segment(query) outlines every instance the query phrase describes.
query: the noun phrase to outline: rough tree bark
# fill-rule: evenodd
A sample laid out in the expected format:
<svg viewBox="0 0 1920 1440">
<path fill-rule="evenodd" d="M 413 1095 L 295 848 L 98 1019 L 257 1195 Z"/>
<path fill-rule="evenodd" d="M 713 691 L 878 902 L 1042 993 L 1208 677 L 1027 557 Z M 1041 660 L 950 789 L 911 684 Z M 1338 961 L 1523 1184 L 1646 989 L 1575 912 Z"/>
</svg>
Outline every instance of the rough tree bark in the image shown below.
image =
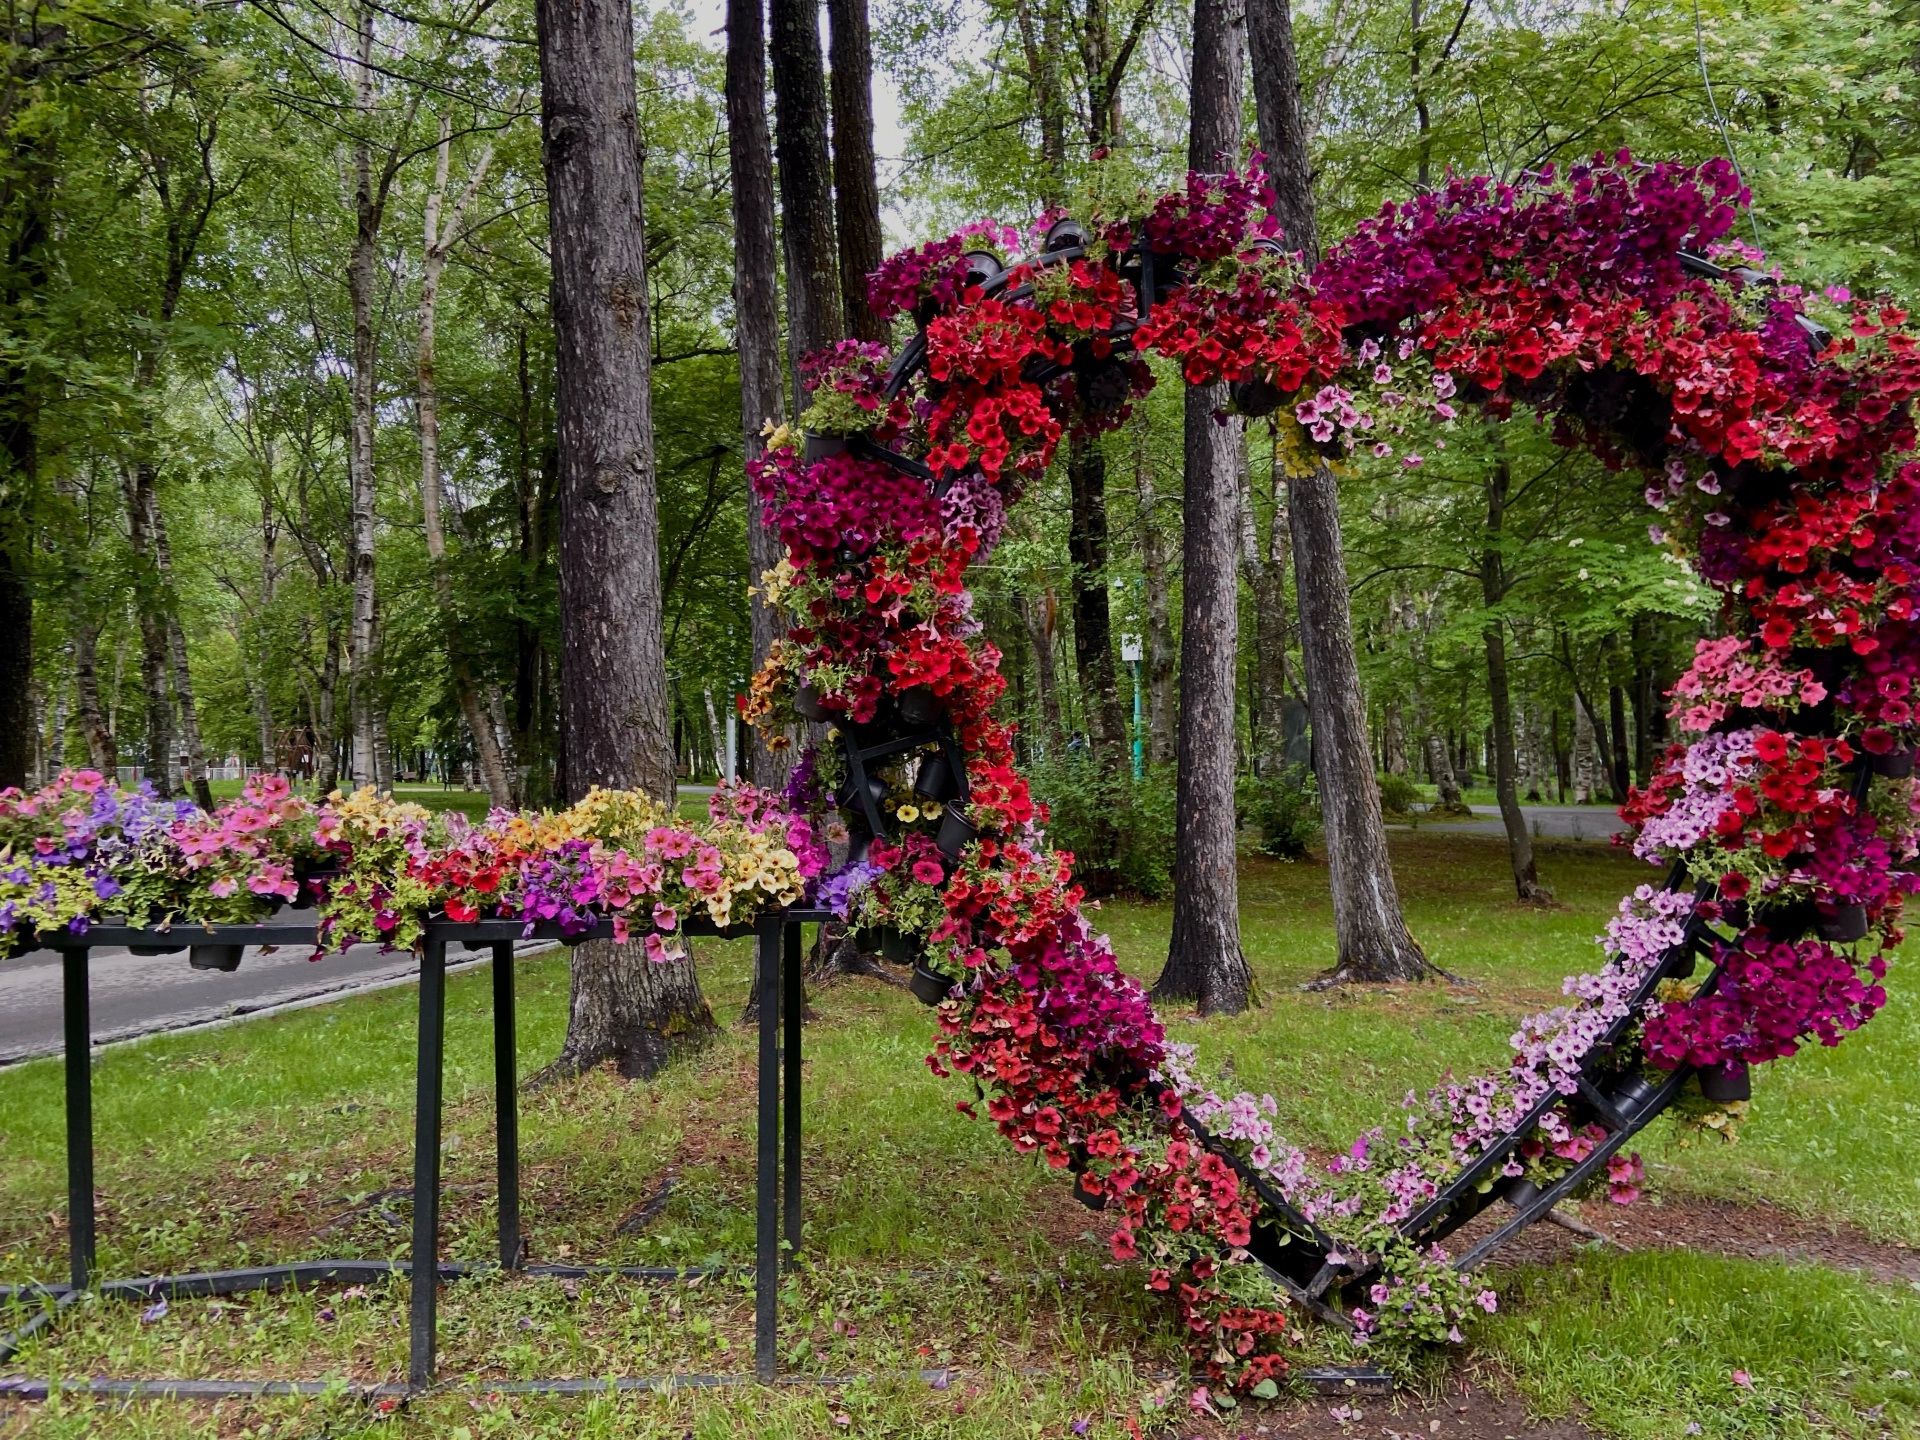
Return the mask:
<svg viewBox="0 0 1920 1440">
<path fill-rule="evenodd" d="M 777 260 L 772 159 L 766 112 L 766 44 L 762 0 L 729 0 L 727 12 L 726 97 L 734 227 L 734 298 L 741 387 L 744 457 L 749 465 L 764 453 L 763 429 L 782 422 L 785 413 L 779 361 Z M 761 576 L 782 559 L 782 549 L 751 486 L 747 499 L 752 659 L 757 672 L 783 629 L 779 616 L 757 593 Z M 748 771 L 755 783 L 772 788 L 783 787 L 791 771 L 790 748 L 772 749 L 756 726 L 750 741 Z"/>
<path fill-rule="evenodd" d="M 420 484 L 424 533 L 457 702 L 474 743 L 481 779 L 493 806 L 511 809 L 515 799 L 506 761 L 481 696 L 466 635 L 457 610 L 447 558 L 442 513 L 443 491 L 440 466 L 436 358 L 437 309 L 446 258 L 461 236 L 467 212 L 489 168 L 494 146 L 487 142 L 451 211 L 444 213 L 451 162 L 450 120 L 442 117 L 434 178 L 426 201 L 416 351 L 416 393 L 421 462 Z"/>
<path fill-rule="evenodd" d="M 1016 600 L 1034 653 L 1034 672 L 1041 710 L 1043 750 L 1049 755 L 1057 754 L 1064 735 L 1064 725 L 1058 693 L 1056 664 L 1054 651 L 1056 599 L 1051 587 L 1036 595 L 1024 594 Z"/>
<path fill-rule="evenodd" d="M 1495 790 L 1508 842 L 1511 868 L 1518 899 L 1527 903 L 1550 903 L 1552 894 L 1539 880 L 1531 836 L 1518 797 L 1513 720 L 1504 622 L 1497 613 L 1509 588 L 1503 548 L 1504 516 L 1511 480 L 1510 464 L 1503 450 L 1490 468 L 1485 484 L 1487 501 L 1485 545 L 1480 558 L 1482 600 L 1489 613 L 1483 628 L 1494 741 Z"/>
<path fill-rule="evenodd" d="M 1327 462 L 1318 459 L 1292 481 L 1290 514 L 1301 637 L 1314 736 L 1314 761 L 1319 787 L 1338 942 L 1335 967 L 1313 984 L 1421 979 L 1436 973 L 1405 924 L 1390 863 L 1353 641 L 1346 574 L 1340 536 L 1336 477 Z"/>
<path fill-rule="evenodd" d="M 871 38 L 866 0 L 828 0 L 832 126 L 832 158 L 842 315 L 847 334 L 866 341 L 886 341 L 890 329 L 867 300 L 867 277 L 881 265 L 884 246 L 874 152 L 871 83 Z"/>
<path fill-rule="evenodd" d="M 1070 495 L 1069 557 L 1072 564 L 1073 628 L 1074 659 L 1093 753 L 1103 769 L 1116 775 L 1126 766 L 1126 732 L 1114 661 L 1108 569 L 1109 541 L 1105 486 L 1106 462 L 1104 454 L 1089 441 L 1075 440 L 1068 464 Z"/>
<path fill-rule="evenodd" d="M 1380 812 L 1352 634 L 1334 473 L 1319 461 L 1292 477 L 1289 521 L 1293 542 L 1297 608 L 1338 937 L 1337 961 L 1324 982 L 1420 978 L 1435 972 L 1404 923 Z M 1309 130 L 1299 99 L 1298 68 L 1292 42 L 1291 17 L 1282 0 L 1251 0 L 1248 21 L 1254 58 L 1256 103 L 1262 143 L 1278 188 L 1282 227 L 1311 255 L 1317 248 Z"/>
<path fill-rule="evenodd" d="M 551 302 L 556 342 L 562 644 L 561 722 L 570 798 L 594 784 L 637 787 L 670 804 L 676 791 L 667 699 L 650 388 L 650 336 L 644 252 L 642 151 L 636 116 L 632 10 L 629 0 L 539 0 L 536 9 L 542 83 L 543 162 L 547 183 L 552 264 Z M 690 961 L 654 964 L 602 941 L 574 949 L 568 1032 L 563 1050 L 545 1077 L 576 1073 L 612 1057 L 625 1075 L 651 1075 L 677 1053 L 706 1043 L 717 1030 Z"/>
<path fill-rule="evenodd" d="M 1288 695 L 1287 651 L 1289 636 L 1285 582 L 1287 566 L 1287 507 L 1284 489 L 1284 470 L 1275 445 L 1272 472 L 1272 511 L 1264 547 L 1259 536 L 1249 473 L 1239 491 L 1240 564 L 1255 602 L 1254 715 L 1253 751 L 1258 774 L 1277 777 L 1284 767 L 1284 705 Z"/>
<path fill-rule="evenodd" d="M 1276 213 L 1288 244 L 1301 251 L 1309 265 L 1317 263 L 1320 254 L 1312 186 L 1311 138 L 1300 92 L 1300 78 L 1289 0 L 1248 0 L 1246 21 L 1259 135 L 1277 200 Z"/>
<path fill-rule="evenodd" d="M 789 349 L 796 408 L 805 408 L 798 367 L 801 355 L 843 338 L 828 133 L 828 110 L 819 39 L 817 0 L 770 0 L 770 31 L 783 247 L 786 266 Z"/>
<path fill-rule="evenodd" d="M 1166 538 L 1158 517 L 1158 496 L 1148 444 L 1149 424 L 1144 406 L 1136 416 L 1135 481 L 1138 538 L 1145 592 L 1146 632 L 1143 645 L 1148 732 L 1147 759 L 1150 766 L 1161 767 L 1174 761 L 1176 740 L 1175 675 L 1175 648 L 1170 618 L 1170 585 Z"/>
<path fill-rule="evenodd" d="M 1252 975 L 1239 941 L 1235 813 L 1238 497 L 1237 470 L 1243 437 L 1240 421 L 1226 417 L 1227 387 L 1217 384 L 1188 387 L 1185 396 L 1183 600 L 1173 917 L 1168 960 L 1152 992 L 1156 999 L 1196 999 L 1201 1014 L 1240 1012 L 1252 999 Z M 1243 37 L 1226 0 L 1194 0 L 1189 169 L 1210 172 L 1237 158 L 1240 139 Z"/>
</svg>

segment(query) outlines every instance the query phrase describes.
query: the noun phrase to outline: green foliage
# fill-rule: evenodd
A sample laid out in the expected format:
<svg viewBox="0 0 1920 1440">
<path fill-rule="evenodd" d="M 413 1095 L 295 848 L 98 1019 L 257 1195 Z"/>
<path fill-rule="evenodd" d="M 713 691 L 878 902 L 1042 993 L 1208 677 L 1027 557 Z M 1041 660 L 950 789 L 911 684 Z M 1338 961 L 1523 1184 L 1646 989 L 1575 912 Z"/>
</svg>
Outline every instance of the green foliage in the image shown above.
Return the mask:
<svg viewBox="0 0 1920 1440">
<path fill-rule="evenodd" d="M 1171 770 L 1150 772 L 1137 781 L 1128 772 L 1104 772 L 1095 759 L 1083 753 L 1073 753 L 1035 763 L 1029 772 L 1033 795 L 1049 807 L 1048 838 L 1054 848 L 1073 853 L 1076 877 L 1094 896 L 1124 893 L 1157 900 L 1171 894 L 1175 834 L 1175 784 Z"/>
<path fill-rule="evenodd" d="M 1282 861 L 1306 858 L 1310 844 L 1320 831 L 1317 784 L 1309 767 L 1293 766 L 1278 775 L 1241 780 L 1239 806 L 1259 835 L 1258 846 L 1260 853 Z"/>
<path fill-rule="evenodd" d="M 1389 773 L 1380 776 L 1378 781 L 1383 813 L 1396 818 L 1410 816 L 1422 798 L 1419 786 L 1406 775 Z"/>
</svg>

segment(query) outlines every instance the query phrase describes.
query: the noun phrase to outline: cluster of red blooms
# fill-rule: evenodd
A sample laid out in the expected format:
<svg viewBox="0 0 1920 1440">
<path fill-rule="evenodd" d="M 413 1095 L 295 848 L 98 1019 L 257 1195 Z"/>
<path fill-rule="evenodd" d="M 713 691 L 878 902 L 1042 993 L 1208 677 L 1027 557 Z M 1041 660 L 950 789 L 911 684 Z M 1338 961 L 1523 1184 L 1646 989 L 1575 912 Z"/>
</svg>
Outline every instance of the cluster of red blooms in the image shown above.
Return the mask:
<svg viewBox="0 0 1920 1440">
<path fill-rule="evenodd" d="M 1690 275 L 1678 257 L 1724 239 L 1742 192 L 1728 167 L 1636 166 L 1624 155 L 1509 185 L 1460 180 L 1367 222 L 1306 281 L 1291 272 L 1258 177 L 1196 177 L 1152 208 L 1145 233 L 1183 280 L 1133 335 L 1136 346 L 1178 359 L 1189 382 L 1256 379 L 1289 393 L 1315 379 L 1364 386 L 1358 338 L 1415 345 L 1496 415 L 1520 402 L 1559 412 L 1561 438 L 1616 455 L 1610 417 L 1578 397 L 1591 379 L 1623 375 L 1668 410 L 1667 433 L 1628 447 L 1643 465 L 1677 454 L 1719 469 L 1688 504 L 1723 508 L 1701 522 L 1702 574 L 1729 595 L 1729 619 L 1776 644 L 1838 646 L 1854 668 L 1824 675 L 1842 710 L 1880 721 L 1860 741 L 1873 754 L 1905 744 L 1906 684 L 1920 664 L 1920 638 L 1903 592 L 1920 568 L 1920 471 L 1882 484 L 1880 458 L 1913 442 L 1906 401 L 1920 391 L 1920 357 L 1898 311 L 1856 308 L 1850 332 L 1815 361 L 1793 292 Z M 1177 1298 L 1191 1353 L 1213 1384 L 1247 1390 L 1280 1371 L 1281 1313 L 1239 1304 L 1219 1281 L 1260 1223 L 1260 1205 L 1225 1162 L 1181 1137 L 1178 1098 L 1145 1084 L 1163 1043 L 1150 1005 L 1081 916 L 1066 857 L 1049 857 L 1013 833 L 1035 812 L 1013 764 L 1010 730 L 988 714 L 1003 689 L 996 652 L 946 611 L 915 615 L 902 601 L 919 578 L 950 595 L 970 552 L 907 534 L 925 508 L 909 504 L 874 518 L 892 531 L 872 560 L 825 548 L 817 519 L 796 525 L 793 564 L 836 575 L 832 593 L 791 632 L 812 660 L 870 673 L 873 690 L 926 683 L 947 697 L 964 745 L 985 840 L 946 881 L 946 922 L 936 935 L 968 980 L 942 1008 L 933 1068 L 973 1079 L 995 1124 L 1019 1150 L 1042 1153 L 1114 1212 L 1113 1255 L 1147 1261 L 1151 1286 Z M 1029 375 L 1103 355 L 1101 330 L 1132 319 L 1118 275 L 1084 260 L 1035 299 L 960 290 L 960 238 L 918 250 L 875 279 L 890 305 L 923 311 L 930 378 L 920 407 L 937 476 L 975 467 L 1003 491 L 1048 465 L 1064 425 L 1060 398 Z M 1708 824 L 1715 844 L 1746 845 L 1858 870 L 1887 840 L 1823 777 L 1855 756 L 1849 742 L 1767 734 L 1750 785 Z M 1822 946 L 1777 946 L 1751 935 L 1727 952 L 1729 1017 L 1672 1004 L 1648 1042 L 1667 1058 L 1689 1057 L 1688 1026 L 1738 1031 L 1760 1006 L 1769 1040 L 1752 1058 L 1790 1052 L 1789 1009 L 1825 1040 L 1871 1014 L 1879 995 Z M 759 478 L 777 516 L 820 503 L 836 475 L 784 461 Z M 1677 764 L 1629 804 L 1629 818 L 1664 814 L 1682 790 Z M 1157 1160 L 1126 1139 L 1155 1122 L 1171 1134 Z M 1116 256 L 1134 237 L 1120 225 L 1105 235 Z"/>
</svg>

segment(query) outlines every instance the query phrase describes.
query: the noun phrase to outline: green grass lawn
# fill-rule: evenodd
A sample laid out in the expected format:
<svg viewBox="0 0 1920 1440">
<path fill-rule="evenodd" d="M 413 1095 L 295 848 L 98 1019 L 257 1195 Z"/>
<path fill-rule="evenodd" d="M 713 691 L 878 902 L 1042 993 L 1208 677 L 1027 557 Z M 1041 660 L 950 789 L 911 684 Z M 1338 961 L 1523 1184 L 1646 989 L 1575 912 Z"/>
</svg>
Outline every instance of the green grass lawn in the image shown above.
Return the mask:
<svg viewBox="0 0 1920 1440">
<path fill-rule="evenodd" d="M 952 1109 L 963 1092 L 926 1071 L 930 1015 L 901 990 L 848 980 L 814 993 L 807 1039 L 807 1258 L 783 1293 L 785 1363 L 804 1374 L 880 1376 L 862 1384 L 595 1401 L 480 1403 L 444 1395 L 377 1422 L 346 1402 L 116 1408 L 88 1403 L 0 1408 L 0 1434 L 131 1436 L 396 1433 L 444 1435 L 1066 1435 L 1121 1436 L 1128 1417 L 1177 1427 L 1148 1403 L 1181 1364 L 1168 1313 L 1107 1256 L 1095 1220 L 1054 1177 Z M 342 1254 L 401 1254 L 407 1202 L 372 1198 L 409 1183 L 414 997 L 399 989 L 221 1030 L 115 1048 L 96 1062 L 102 1264 L 114 1275 Z M 1508 1274 L 1504 1309 L 1471 1337 L 1483 1361 L 1542 1413 L 1579 1413 L 1598 1434 L 1630 1436 L 1920 1435 L 1920 1295 L 1820 1269 L 1685 1254 L 1581 1255 L 1577 1265 Z M 1412 930 L 1462 983 L 1305 995 L 1297 987 L 1331 958 L 1331 912 L 1321 866 L 1246 862 L 1242 929 L 1264 1003 L 1235 1020 L 1167 1017 L 1250 1088 L 1272 1090 L 1293 1138 L 1325 1147 L 1390 1118 L 1407 1089 L 1499 1061 L 1519 1015 L 1558 1000 L 1560 976 L 1595 962 L 1593 939 L 1623 888 L 1650 873 L 1607 847 L 1545 842 L 1540 867 L 1561 903 L 1548 910 L 1515 907 L 1498 839 L 1396 833 L 1396 864 Z M 640 1263 L 744 1261 L 752 1248 L 753 1036 L 730 1024 L 718 1044 L 648 1085 L 600 1073 L 523 1098 L 526 1211 L 534 1258 Z M 1637 1142 L 1665 1193 L 1754 1198 L 1920 1244 L 1920 1042 L 1901 967 L 1888 1011 L 1845 1045 L 1765 1069 L 1739 1144 L 1679 1148 L 1659 1122 Z M 493 1279 L 449 1286 L 442 1302 L 443 1373 L 454 1378 L 749 1370 L 752 1295 L 731 1280 L 679 1286 Z M 180 1303 L 151 1324 L 130 1304 L 83 1304 L 1 1372 L 396 1379 L 405 1367 L 404 1286 Z M 61 1085 L 55 1061 L 0 1070 L 0 1279 L 63 1275 Z M 486 1259 L 493 1216 L 488 980 L 469 972 L 449 984 L 447 1248 L 458 1258 Z M 558 1050 L 568 998 L 564 956 L 520 962 L 523 1074 Z M 1098 915 L 1131 970 L 1151 978 L 1164 954 L 1169 907 L 1110 903 Z M 723 1022 L 737 1014 L 750 977 L 747 944 L 708 942 L 699 956 L 705 990 Z M 948 1362 L 966 1372 L 947 1392 L 890 1376 Z M 673 1179 L 665 1212 L 636 1236 L 620 1224 Z M 1337 1344 L 1314 1333 L 1299 1354 L 1326 1359 Z M 1257 1433 L 1250 1410 L 1221 1434 Z"/>
</svg>

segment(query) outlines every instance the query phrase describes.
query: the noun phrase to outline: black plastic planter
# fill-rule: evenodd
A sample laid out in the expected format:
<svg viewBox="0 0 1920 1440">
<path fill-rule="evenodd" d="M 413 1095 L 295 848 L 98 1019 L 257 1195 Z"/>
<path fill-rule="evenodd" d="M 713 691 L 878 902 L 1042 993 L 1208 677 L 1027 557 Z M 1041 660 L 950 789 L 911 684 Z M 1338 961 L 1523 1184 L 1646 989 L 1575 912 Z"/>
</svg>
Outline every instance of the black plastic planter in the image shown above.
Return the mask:
<svg viewBox="0 0 1920 1440">
<path fill-rule="evenodd" d="M 793 704 L 795 712 L 803 719 L 814 721 L 827 721 L 832 713 L 824 706 L 819 690 L 810 684 L 800 686 L 794 696 Z"/>
<path fill-rule="evenodd" d="M 131 954 L 147 957 L 174 954 L 190 948 L 186 940 L 178 943 L 168 943 L 137 945 L 131 945 L 127 948 Z"/>
<path fill-rule="evenodd" d="M 1106 1193 L 1094 1194 L 1085 1189 L 1080 1179 L 1076 1178 L 1072 1191 L 1073 1197 L 1081 1204 L 1090 1210 L 1097 1212 L 1103 1211 L 1108 1207 L 1109 1197 Z"/>
<path fill-rule="evenodd" d="M 1751 1100 L 1751 1084 L 1749 1071 L 1745 1062 L 1734 1062 L 1726 1066 L 1712 1066 L 1699 1071 L 1700 1086 L 1703 1097 L 1712 1102 L 1721 1104 Z"/>
<path fill-rule="evenodd" d="M 239 968 L 245 947 L 237 944 L 197 944 L 190 947 L 189 956 L 190 967 L 195 970 L 233 972 Z"/>
<path fill-rule="evenodd" d="M 900 693 L 897 698 L 897 711 L 901 720 L 909 726 L 924 727 L 938 723 L 946 714 L 946 704 L 927 686 L 915 686 Z"/>
<path fill-rule="evenodd" d="M 949 978 L 935 970 L 923 960 L 915 964 L 909 984 L 912 994 L 925 1005 L 937 1006 L 947 998 L 953 983 Z"/>
<path fill-rule="evenodd" d="M 850 814 L 865 814 L 858 787 L 848 783 L 836 792 L 834 799 L 837 807 Z M 886 797 L 886 782 L 879 777 L 869 775 L 866 782 L 867 789 L 876 807 L 882 807 Z"/>
<path fill-rule="evenodd" d="M 827 458 L 847 452 L 851 443 L 845 436 L 808 434 L 805 439 L 803 455 L 806 464 L 811 465 Z"/>
<path fill-rule="evenodd" d="M 1516 1209 L 1523 1209 L 1534 1202 L 1542 1192 L 1542 1187 L 1535 1182 L 1524 1177 L 1518 1177 L 1502 1192 L 1502 1199 Z"/>
<path fill-rule="evenodd" d="M 917 770 L 914 788 L 915 795 L 923 799 L 943 803 L 953 800 L 958 792 L 952 769 L 945 754 L 932 754 L 922 760 Z"/>
<path fill-rule="evenodd" d="M 936 841 L 937 848 L 949 860 L 958 862 L 967 847 L 979 837 L 979 828 L 956 806 L 949 805 L 944 809 Z"/>
<path fill-rule="evenodd" d="M 1287 396 L 1266 379 L 1255 378 L 1231 383 L 1229 387 L 1230 398 L 1234 409 L 1244 416 L 1259 417 L 1270 415 L 1280 408 Z"/>
<path fill-rule="evenodd" d="M 897 928 L 883 925 L 872 932 L 873 941 L 879 952 L 885 959 L 898 964 L 914 964 L 920 959 L 921 948 L 915 940 Z"/>
<path fill-rule="evenodd" d="M 1864 939 L 1868 932 L 1868 919 L 1865 907 L 1859 904 L 1843 903 L 1835 906 L 1831 913 L 1821 911 L 1815 923 L 1816 932 L 1822 940 L 1835 943 L 1851 943 Z"/>
<path fill-rule="evenodd" d="M 1871 765 L 1874 774 L 1884 778 L 1899 779 L 1910 778 L 1914 771 L 1915 752 L 1909 748 L 1871 756 Z"/>
<path fill-rule="evenodd" d="M 1641 1109 L 1654 1092 L 1657 1087 L 1642 1075 L 1634 1074 L 1626 1077 L 1607 1097 L 1616 1110 L 1625 1116 L 1631 1116 Z"/>
</svg>

